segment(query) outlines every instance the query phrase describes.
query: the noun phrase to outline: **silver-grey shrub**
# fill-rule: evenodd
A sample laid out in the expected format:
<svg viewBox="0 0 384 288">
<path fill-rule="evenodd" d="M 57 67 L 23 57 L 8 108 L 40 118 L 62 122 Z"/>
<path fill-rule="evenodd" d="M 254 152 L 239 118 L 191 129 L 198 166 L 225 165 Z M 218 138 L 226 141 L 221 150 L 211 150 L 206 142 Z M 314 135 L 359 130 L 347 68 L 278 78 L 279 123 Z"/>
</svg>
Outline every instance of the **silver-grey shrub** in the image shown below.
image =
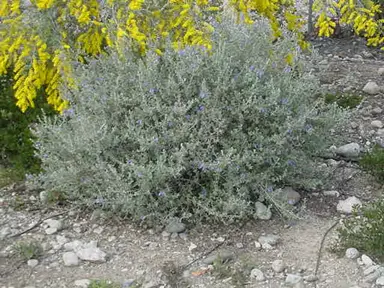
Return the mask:
<svg viewBox="0 0 384 288">
<path fill-rule="evenodd" d="M 175 216 L 189 221 L 232 222 L 254 214 L 254 203 L 260 196 L 273 194 L 278 188 L 288 185 L 301 189 L 314 188 L 329 175 L 326 167 L 319 162 L 318 156 L 323 154 L 330 145 L 337 143 L 338 128 L 347 114 L 335 106 L 326 106 L 319 96 L 319 83 L 311 73 L 313 66 L 298 49 L 294 36 L 285 35 L 285 39 L 272 44 L 270 28 L 262 23 L 252 26 L 228 24 L 216 25 L 212 54 L 197 48 L 190 48 L 177 52 L 168 49 L 161 57 L 152 52 L 144 59 L 138 59 L 127 50 L 92 60 L 85 66 L 79 66 L 75 72 L 80 88 L 74 95 L 66 91 L 66 96 L 73 106 L 55 120 L 45 119 L 33 131 L 39 139 L 36 143 L 44 172 L 34 178 L 34 183 L 49 191 L 60 191 L 73 203 L 107 209 L 139 221 L 164 222 Z M 289 52 L 294 53 L 296 64 L 293 70 L 285 65 L 284 59 Z"/>
</svg>

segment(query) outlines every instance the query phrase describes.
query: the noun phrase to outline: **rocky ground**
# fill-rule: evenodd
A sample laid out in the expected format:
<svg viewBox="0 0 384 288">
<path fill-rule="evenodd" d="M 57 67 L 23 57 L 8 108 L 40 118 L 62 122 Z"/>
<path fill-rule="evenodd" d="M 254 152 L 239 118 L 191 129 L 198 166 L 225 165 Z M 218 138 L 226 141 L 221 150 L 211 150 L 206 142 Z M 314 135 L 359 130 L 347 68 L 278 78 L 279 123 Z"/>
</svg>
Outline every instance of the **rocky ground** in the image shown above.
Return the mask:
<svg viewBox="0 0 384 288">
<path fill-rule="evenodd" d="M 286 222 L 269 214 L 263 205 L 259 205 L 259 216 L 268 220 L 252 221 L 241 227 L 186 227 L 178 222 L 156 229 L 141 229 L 97 211 L 90 213 L 56 206 L 48 208 L 40 203 L 46 200 L 44 195 L 13 186 L 0 190 L 0 287 L 8 288 L 73 287 L 88 287 L 91 280 L 102 279 L 117 283 L 121 287 L 262 287 L 322 287 L 347 288 L 384 287 L 384 270 L 366 255 L 361 255 L 356 249 L 348 249 L 342 257 L 332 253 L 327 248 L 336 236 L 334 229 L 324 238 L 326 232 L 350 212 L 351 205 L 374 200 L 381 196 L 384 190 L 372 177 L 363 172 L 354 162 L 329 159 L 325 163 L 335 168 L 335 181 L 329 184 L 329 191 L 320 191 L 304 195 L 291 190 L 286 192 L 301 205 L 305 204 L 305 212 L 301 220 Z M 332 92 L 338 91 L 362 95 L 364 99 L 357 109 L 353 119 L 345 129 L 350 137 L 346 146 L 336 148 L 335 153 L 348 158 L 368 149 L 375 143 L 384 143 L 384 93 L 384 58 L 380 51 L 366 48 L 360 39 L 343 39 L 315 40 L 314 45 L 323 57 L 319 74 L 322 84 Z M 325 240 L 321 254 L 319 250 L 323 238 Z M 226 259 L 225 264 L 217 264 Z"/>
</svg>

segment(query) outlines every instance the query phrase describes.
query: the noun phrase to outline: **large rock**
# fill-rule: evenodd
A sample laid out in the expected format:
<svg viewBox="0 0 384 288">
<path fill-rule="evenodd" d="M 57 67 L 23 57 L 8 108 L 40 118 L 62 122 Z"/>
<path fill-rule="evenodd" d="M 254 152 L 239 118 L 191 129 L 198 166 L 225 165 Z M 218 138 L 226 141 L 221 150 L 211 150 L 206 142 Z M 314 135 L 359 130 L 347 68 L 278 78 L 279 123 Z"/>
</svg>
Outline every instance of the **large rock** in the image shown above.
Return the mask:
<svg viewBox="0 0 384 288">
<path fill-rule="evenodd" d="M 363 90 L 364 92 L 371 95 L 375 95 L 379 93 L 380 92 L 380 88 L 377 84 L 376 82 L 370 81 L 364 86 Z"/>
<path fill-rule="evenodd" d="M 349 248 L 347 249 L 345 254 L 346 258 L 350 259 L 354 259 L 358 258 L 360 254 L 358 250 L 355 248 Z"/>
<path fill-rule="evenodd" d="M 284 187 L 281 191 L 277 197 L 280 197 L 282 201 L 287 203 L 291 205 L 293 205 L 297 204 L 300 200 L 301 199 L 301 195 L 291 187 Z"/>
<path fill-rule="evenodd" d="M 284 260 L 276 260 L 272 262 L 272 268 L 274 272 L 279 273 L 283 272 L 286 268 L 286 266 L 284 262 L 282 261 Z"/>
<path fill-rule="evenodd" d="M 177 221 L 173 221 L 167 225 L 165 229 L 168 233 L 181 233 L 185 231 L 186 229 L 186 228 L 185 224 L 182 223 Z"/>
<path fill-rule="evenodd" d="M 86 248 L 83 248 L 76 251 L 76 255 L 82 260 L 94 263 L 102 263 L 106 262 L 106 253 L 100 250 L 99 248 L 95 247 L 90 247 Z"/>
<path fill-rule="evenodd" d="M 303 284 L 303 277 L 298 275 L 292 274 L 287 274 L 285 281 L 286 285 L 290 287 L 297 287 L 298 284 Z"/>
<path fill-rule="evenodd" d="M 255 205 L 256 212 L 255 214 L 257 218 L 263 220 L 267 220 L 271 219 L 272 215 L 271 209 L 262 203 L 260 202 L 256 202 Z"/>
<path fill-rule="evenodd" d="M 378 69 L 378 75 L 383 76 L 384 74 L 384 67 L 382 67 Z"/>
<path fill-rule="evenodd" d="M 279 236 L 270 234 L 269 235 L 261 236 L 258 238 L 258 242 L 263 246 L 267 244 L 273 246 L 274 246 L 279 242 L 280 238 Z"/>
<path fill-rule="evenodd" d="M 67 251 L 74 251 L 78 250 L 84 246 L 84 243 L 78 240 L 73 240 L 75 241 L 69 242 L 64 244 L 64 249 Z"/>
<path fill-rule="evenodd" d="M 359 156 L 360 152 L 360 145 L 357 143 L 350 143 L 339 147 L 335 149 L 335 153 L 341 156 L 348 158 L 354 158 Z"/>
<path fill-rule="evenodd" d="M 251 279 L 255 279 L 255 280 L 260 282 L 265 281 L 266 277 L 265 279 L 264 273 L 259 269 L 255 268 L 251 270 L 250 277 Z"/>
<path fill-rule="evenodd" d="M 384 125 L 382 121 L 378 120 L 374 120 L 371 122 L 371 126 L 375 128 L 379 128 L 379 129 L 384 127 Z"/>
<path fill-rule="evenodd" d="M 337 211 L 341 213 L 347 214 L 351 214 L 353 211 L 353 207 L 356 206 L 362 206 L 362 202 L 357 198 L 354 196 L 348 198 L 344 200 L 339 200 L 339 202 L 337 206 Z"/>
<path fill-rule="evenodd" d="M 78 257 L 75 252 L 67 252 L 63 253 L 63 259 L 64 265 L 69 267 L 70 266 L 78 266 L 80 262 Z"/>
<path fill-rule="evenodd" d="M 233 259 L 234 255 L 229 251 L 223 250 L 216 254 L 211 255 L 204 259 L 203 262 L 203 263 L 208 265 L 212 264 L 217 261 L 224 262 Z"/>
</svg>

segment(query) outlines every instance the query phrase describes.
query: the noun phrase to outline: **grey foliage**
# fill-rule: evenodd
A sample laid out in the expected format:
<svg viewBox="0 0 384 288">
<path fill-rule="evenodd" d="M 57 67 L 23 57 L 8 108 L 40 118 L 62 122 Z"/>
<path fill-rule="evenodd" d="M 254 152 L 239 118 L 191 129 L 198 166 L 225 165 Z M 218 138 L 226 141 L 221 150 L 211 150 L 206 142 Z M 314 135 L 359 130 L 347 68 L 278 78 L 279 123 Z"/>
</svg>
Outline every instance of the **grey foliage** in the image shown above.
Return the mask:
<svg viewBox="0 0 384 288">
<path fill-rule="evenodd" d="M 59 191 L 74 202 L 92 207 L 101 206 L 139 221 L 165 221 L 174 216 L 191 221 L 230 222 L 247 217 L 254 212 L 252 203 L 260 196 L 287 185 L 305 189 L 319 185 L 329 174 L 326 167 L 319 165 L 317 158 L 332 144 L 337 143 L 339 133 L 330 133 L 331 129 L 338 130 L 348 114 L 335 106 L 326 106 L 319 97 L 320 85 L 312 73 L 314 56 L 307 61 L 292 35 L 286 35 L 285 39 L 272 44 L 270 28 L 262 23 L 252 26 L 245 26 L 226 23 L 215 27 L 213 51 L 207 52 L 195 47 L 176 52 L 169 49 L 160 57 L 152 52 L 144 59 L 138 59 L 131 52 L 111 53 L 77 68 L 76 75 L 80 88 L 74 95 L 66 92 L 73 106 L 61 116 L 53 120 L 46 119 L 36 127 L 34 132 L 38 138 L 36 145 L 44 170 L 33 182 L 47 190 Z M 291 51 L 295 56 L 295 67 L 289 68 L 283 60 Z"/>
</svg>

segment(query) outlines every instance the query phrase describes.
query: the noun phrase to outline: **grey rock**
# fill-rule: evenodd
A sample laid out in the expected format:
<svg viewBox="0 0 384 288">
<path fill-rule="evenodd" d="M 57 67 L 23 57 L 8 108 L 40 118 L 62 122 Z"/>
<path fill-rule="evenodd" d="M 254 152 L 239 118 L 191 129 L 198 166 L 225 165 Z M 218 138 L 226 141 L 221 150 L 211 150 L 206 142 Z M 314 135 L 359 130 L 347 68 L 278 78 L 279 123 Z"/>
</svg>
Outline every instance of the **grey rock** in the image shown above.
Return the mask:
<svg viewBox="0 0 384 288">
<path fill-rule="evenodd" d="M 73 240 L 75 241 L 69 242 L 64 244 L 64 249 L 67 251 L 76 251 L 83 247 L 84 243 L 78 240 Z"/>
<path fill-rule="evenodd" d="M 88 279 L 79 279 L 81 280 L 76 280 L 74 283 L 75 286 L 78 287 L 83 288 L 87 288 L 91 283 L 92 282 Z"/>
<path fill-rule="evenodd" d="M 71 266 L 78 266 L 80 262 L 78 257 L 75 252 L 67 252 L 63 253 L 63 259 L 64 265 L 68 267 Z"/>
<path fill-rule="evenodd" d="M 375 271 L 380 267 L 376 265 L 372 265 L 370 266 L 363 271 L 364 276 L 366 276 L 375 272 Z"/>
<path fill-rule="evenodd" d="M 276 260 L 272 262 L 272 267 L 273 271 L 277 272 L 275 273 L 280 273 L 284 271 L 286 268 L 286 264 L 282 261 L 284 260 Z"/>
<path fill-rule="evenodd" d="M 337 205 L 337 211 L 341 213 L 347 214 L 351 214 L 353 210 L 353 207 L 358 206 L 362 206 L 362 202 L 357 198 L 354 196 L 348 198 L 344 200 L 339 200 L 338 204 Z"/>
<path fill-rule="evenodd" d="M 271 209 L 262 203 L 260 202 L 256 202 L 255 205 L 256 213 L 255 213 L 257 218 L 263 220 L 267 220 L 271 219 L 272 215 Z"/>
<path fill-rule="evenodd" d="M 314 282 L 318 280 L 318 277 L 316 275 L 312 274 L 310 275 L 308 275 L 303 277 L 304 281 L 309 282 Z"/>
<path fill-rule="evenodd" d="M 380 276 L 380 277 L 376 279 L 376 285 L 380 286 L 384 286 L 384 276 Z"/>
<path fill-rule="evenodd" d="M 43 222 L 46 223 L 49 227 L 50 228 L 57 228 L 55 229 L 59 230 L 61 229 L 63 225 L 62 221 L 53 219 L 48 219 Z"/>
<path fill-rule="evenodd" d="M 363 265 L 367 266 L 371 266 L 375 264 L 374 263 L 372 259 L 368 256 L 364 254 L 361 256 L 361 260 L 363 264 Z"/>
<path fill-rule="evenodd" d="M 90 247 L 88 248 L 83 248 L 76 251 L 76 255 L 82 260 L 87 261 L 94 263 L 102 263 L 106 262 L 106 253 L 102 251 L 98 248 L 97 247 L 95 248 Z"/>
<path fill-rule="evenodd" d="M 378 278 L 384 275 L 384 268 L 382 267 L 378 267 L 374 272 L 368 275 L 364 278 L 364 282 L 371 283 L 375 282 Z"/>
<path fill-rule="evenodd" d="M 32 268 L 36 267 L 38 264 L 39 263 L 38 260 L 34 259 L 30 259 L 29 261 L 28 259 L 27 265 Z"/>
<path fill-rule="evenodd" d="M 251 270 L 250 277 L 251 279 L 255 279 L 255 280 L 260 282 L 265 281 L 266 277 L 265 279 L 264 273 L 259 269 L 255 268 Z"/>
<path fill-rule="evenodd" d="M 382 113 L 383 111 L 383 109 L 379 107 L 375 107 L 372 111 L 373 116 L 374 115 L 378 115 Z"/>
<path fill-rule="evenodd" d="M 331 191 L 325 191 L 322 193 L 326 196 L 328 196 L 339 197 L 340 195 L 340 193 L 338 191 L 334 190 L 329 190 Z"/>
<path fill-rule="evenodd" d="M 383 76 L 384 74 L 384 67 L 382 67 L 378 69 L 378 75 Z"/>
<path fill-rule="evenodd" d="M 47 235 L 51 235 L 56 233 L 58 230 L 59 229 L 52 227 L 50 227 L 46 229 L 45 232 Z"/>
<path fill-rule="evenodd" d="M 225 262 L 233 259 L 234 255 L 229 251 L 224 250 L 209 256 L 203 260 L 203 263 L 207 265 L 213 264 L 214 262 L 218 261 Z"/>
<path fill-rule="evenodd" d="M 46 191 L 41 191 L 39 194 L 39 198 L 41 202 L 45 204 L 48 203 L 49 193 Z"/>
<path fill-rule="evenodd" d="M 384 127 L 384 125 L 382 121 L 378 120 L 374 120 L 371 122 L 371 126 L 375 128 L 379 128 L 379 129 Z"/>
<path fill-rule="evenodd" d="M 287 202 L 292 205 L 293 205 L 297 204 L 300 200 L 301 199 L 301 195 L 291 187 L 284 187 L 281 191 L 282 194 L 281 195 L 283 201 Z"/>
<path fill-rule="evenodd" d="M 303 277 L 298 275 L 292 274 L 287 274 L 285 281 L 285 282 L 287 285 L 292 287 L 297 285 L 298 284 L 303 283 Z"/>
<path fill-rule="evenodd" d="M 66 242 L 67 244 L 68 240 L 65 236 L 59 235 L 57 235 L 56 238 L 56 242 L 61 246 L 63 246 Z"/>
<path fill-rule="evenodd" d="M 263 246 L 266 244 L 268 244 L 272 246 L 275 246 L 280 241 L 280 237 L 276 235 L 270 234 L 269 235 L 261 236 L 258 238 L 258 242 Z"/>
<path fill-rule="evenodd" d="M 185 231 L 186 229 L 186 228 L 185 224 L 182 223 L 177 221 L 173 221 L 167 225 L 165 229 L 168 233 L 172 234 L 173 233 L 181 233 Z"/>
<path fill-rule="evenodd" d="M 384 137 L 384 129 L 380 129 L 377 131 L 377 135 L 381 137 Z"/>
<path fill-rule="evenodd" d="M 97 227 L 92 231 L 95 233 L 100 235 L 104 230 L 105 229 L 101 226 Z"/>
<path fill-rule="evenodd" d="M 0 240 L 4 240 L 7 236 L 11 234 L 12 232 L 10 227 L 6 226 L 7 227 L 2 228 L 0 232 Z"/>
<path fill-rule="evenodd" d="M 360 145 L 357 143 L 350 143 L 339 147 L 335 149 L 335 153 L 341 156 L 349 158 L 354 158 L 359 156 L 360 152 Z"/>
<path fill-rule="evenodd" d="M 377 84 L 377 83 L 373 81 L 369 81 L 363 88 L 363 92 L 364 92 L 370 95 L 375 95 L 379 93 L 380 92 L 380 88 Z"/>
<path fill-rule="evenodd" d="M 355 248 L 349 248 L 347 249 L 345 254 L 346 258 L 350 259 L 354 259 L 358 258 L 360 254 L 358 250 Z"/>
</svg>

